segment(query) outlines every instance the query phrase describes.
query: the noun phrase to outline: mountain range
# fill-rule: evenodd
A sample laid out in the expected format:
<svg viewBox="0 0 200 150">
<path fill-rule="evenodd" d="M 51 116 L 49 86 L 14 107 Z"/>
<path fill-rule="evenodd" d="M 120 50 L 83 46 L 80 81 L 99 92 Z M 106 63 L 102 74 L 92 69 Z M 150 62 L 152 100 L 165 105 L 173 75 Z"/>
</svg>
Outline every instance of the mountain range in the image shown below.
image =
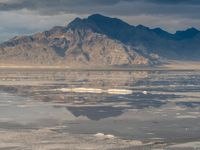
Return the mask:
<svg viewBox="0 0 200 150">
<path fill-rule="evenodd" d="M 0 45 L 0 65 L 54 65 L 75 67 L 86 66 L 88 67 L 93 66 L 97 67 L 108 66 L 152 65 L 162 63 L 162 60 L 200 60 L 200 31 L 194 28 L 190 28 L 184 31 L 178 31 L 174 34 L 165 31 L 160 28 L 151 29 L 142 25 L 134 26 L 127 23 L 119 19 L 107 17 L 99 14 L 95 14 L 83 19 L 79 18 L 75 19 L 66 26 L 57 26 L 47 31 L 42 32 L 29 36 L 17 36 L 1 44 Z"/>
</svg>

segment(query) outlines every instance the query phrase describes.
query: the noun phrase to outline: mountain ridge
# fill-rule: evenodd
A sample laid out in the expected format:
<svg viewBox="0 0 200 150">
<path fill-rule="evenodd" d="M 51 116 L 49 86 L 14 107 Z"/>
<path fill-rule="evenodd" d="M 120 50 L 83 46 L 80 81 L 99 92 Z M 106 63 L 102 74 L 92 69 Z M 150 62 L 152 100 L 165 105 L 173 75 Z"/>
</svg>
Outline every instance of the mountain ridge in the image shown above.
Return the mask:
<svg viewBox="0 0 200 150">
<path fill-rule="evenodd" d="M 76 18 L 66 26 L 56 26 L 47 31 L 42 32 L 27 36 L 17 36 L 1 44 L 0 45 L 0 64 L 16 63 L 17 65 L 26 63 L 32 65 L 48 65 L 79 66 L 101 66 L 148 65 L 159 64 L 161 59 L 165 58 L 168 59 L 189 59 L 194 58 L 193 55 L 199 59 L 198 54 L 200 54 L 199 46 L 200 40 L 200 31 L 194 28 L 190 28 L 184 31 L 178 31 L 173 34 L 167 32 L 160 28 L 151 29 L 142 25 L 134 26 L 127 23 L 119 19 L 107 17 L 99 14 L 95 14 L 85 18 Z M 192 51 L 189 51 L 191 47 Z M 188 53 L 193 53 L 189 55 Z"/>
<path fill-rule="evenodd" d="M 138 49 L 144 49 L 151 53 L 156 53 L 160 55 L 161 56 L 172 59 L 179 59 L 189 54 L 186 53 L 190 48 L 193 49 L 193 53 L 197 53 L 197 51 L 199 55 L 199 46 L 200 40 L 199 35 L 200 37 L 200 31 L 194 28 L 190 28 L 183 31 L 177 31 L 176 33 L 172 34 L 162 29 L 155 31 L 155 29 L 151 29 L 142 25 L 134 26 L 130 25 L 126 23 L 121 20 L 119 24 L 113 29 L 112 25 L 107 26 L 98 22 L 98 19 L 94 20 L 95 19 L 91 19 L 99 25 L 99 27 L 102 27 L 103 33 L 109 36 L 122 42 L 122 43 L 130 45 Z M 97 18 L 101 18 L 100 20 L 104 23 L 103 19 L 108 20 L 109 17 L 107 17 L 100 15 L 94 15 L 99 17 L 95 17 Z M 120 19 L 113 18 L 109 19 L 116 23 Z M 190 59 L 193 57 L 196 57 L 196 55 L 193 55 L 187 58 Z M 94 18 L 94 17 L 89 16 L 88 19 L 90 18 Z M 181 54 L 181 50 L 183 51 L 183 55 Z M 192 41 L 191 40 L 191 39 L 196 39 Z M 118 25 L 120 24 L 124 24 L 122 25 Z M 124 28 L 122 27 L 125 26 Z M 199 41 L 194 41 L 197 40 Z M 172 55 L 173 52 L 173 57 Z"/>
</svg>

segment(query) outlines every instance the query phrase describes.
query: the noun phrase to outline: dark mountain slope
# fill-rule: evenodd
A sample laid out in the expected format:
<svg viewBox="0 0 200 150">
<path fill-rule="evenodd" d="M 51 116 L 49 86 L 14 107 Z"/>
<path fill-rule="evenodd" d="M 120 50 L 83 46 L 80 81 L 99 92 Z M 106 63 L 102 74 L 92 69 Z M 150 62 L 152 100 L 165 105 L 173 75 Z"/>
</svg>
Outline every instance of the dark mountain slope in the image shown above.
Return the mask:
<svg viewBox="0 0 200 150">
<path fill-rule="evenodd" d="M 84 19 L 77 18 L 70 23 L 65 27 L 57 26 L 47 31 L 29 36 L 17 36 L 6 42 L 0 44 L 0 65 L 12 64 L 19 65 L 52 65 L 73 66 L 77 67 L 84 66 L 90 67 L 91 66 L 104 66 L 127 65 L 142 65 L 157 64 L 161 58 L 189 60 L 200 60 L 200 31 L 194 28 L 191 28 L 184 31 L 178 31 L 174 34 L 169 33 L 159 28 L 151 29 L 142 25 L 134 26 L 128 24 L 117 18 L 112 18 L 96 14 Z"/>
<path fill-rule="evenodd" d="M 147 27 L 141 25 L 137 26 L 132 26 L 126 23 L 119 19 L 106 17 L 98 14 L 96 14 L 89 17 L 88 17 L 87 21 L 97 25 L 100 30 L 105 34 L 114 39 L 116 39 L 127 45 L 130 45 L 138 49 L 144 49 L 149 53 L 156 53 L 160 55 L 161 56 L 166 57 L 170 59 L 190 59 L 188 60 L 195 59 L 200 60 L 200 57 L 195 54 L 200 54 L 200 40 L 199 35 L 200 37 L 200 31 L 194 28 L 191 28 L 185 31 L 178 31 L 174 34 L 169 33 L 161 29 L 162 28 L 151 29 Z"/>
</svg>

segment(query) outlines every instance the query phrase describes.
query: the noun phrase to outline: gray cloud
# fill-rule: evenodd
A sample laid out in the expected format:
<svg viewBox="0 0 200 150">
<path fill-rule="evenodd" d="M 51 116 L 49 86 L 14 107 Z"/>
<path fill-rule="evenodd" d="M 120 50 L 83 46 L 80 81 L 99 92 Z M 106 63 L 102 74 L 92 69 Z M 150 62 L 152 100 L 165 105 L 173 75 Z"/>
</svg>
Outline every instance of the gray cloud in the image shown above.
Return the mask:
<svg viewBox="0 0 200 150">
<path fill-rule="evenodd" d="M 5 11 L 18 10 L 25 9 L 37 12 L 41 15 L 53 15 L 61 13 L 67 13 L 86 14 L 90 14 L 96 12 L 105 13 L 109 15 L 135 15 L 142 14 L 165 15 L 176 15 L 187 17 L 199 17 L 200 1 L 198 0 L 72 0 L 16 0 L 3 0 L 0 4 L 0 11 Z"/>
<path fill-rule="evenodd" d="M 0 4 L 0 11 L 4 11 L 17 10 L 26 9 L 30 10 L 35 11 L 42 15 L 53 15 L 61 13 L 70 13 L 83 14 L 81 13 L 88 14 L 97 11 L 110 14 L 110 15 L 117 14 L 126 15 L 149 14 L 160 15 L 164 14 L 177 15 L 182 15 L 192 17 L 197 17 L 199 12 L 200 6 L 200 0 L 72 0 L 17 0 L 3 0 Z M 118 11 L 119 7 L 121 7 L 121 11 Z M 128 7 L 124 6 L 128 3 Z"/>
<path fill-rule="evenodd" d="M 183 4 L 196 5 L 200 5 L 200 1 L 198 0 L 146 0 L 146 2 L 148 2 L 160 4 Z"/>
<path fill-rule="evenodd" d="M 142 24 L 152 27 L 161 27 L 169 31 L 174 32 L 175 30 L 182 29 L 193 26 L 199 29 L 200 25 L 200 0 L 0 0 L 0 21 L 1 19 L 0 28 L 0 39 L 6 39 L 10 37 L 14 34 L 22 34 L 31 33 L 44 30 L 49 28 L 55 25 L 63 25 L 69 22 L 75 17 L 80 16 L 84 17 L 91 14 L 98 13 L 124 19 L 133 25 Z"/>
</svg>

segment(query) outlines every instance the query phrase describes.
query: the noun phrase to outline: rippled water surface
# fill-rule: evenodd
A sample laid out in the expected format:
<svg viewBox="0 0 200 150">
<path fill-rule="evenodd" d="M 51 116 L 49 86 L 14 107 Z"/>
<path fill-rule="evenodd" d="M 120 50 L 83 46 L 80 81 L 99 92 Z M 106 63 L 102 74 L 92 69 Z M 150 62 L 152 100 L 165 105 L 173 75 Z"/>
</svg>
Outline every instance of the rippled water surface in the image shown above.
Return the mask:
<svg viewBox="0 0 200 150">
<path fill-rule="evenodd" d="M 4 69 L 0 71 L 0 149 L 93 149 L 115 149 L 119 148 L 140 149 L 154 149 L 158 148 L 169 149 L 200 149 L 200 71 L 99 71 L 75 71 L 53 70 L 8 70 Z M 105 135 L 113 135 L 111 137 Z"/>
</svg>

